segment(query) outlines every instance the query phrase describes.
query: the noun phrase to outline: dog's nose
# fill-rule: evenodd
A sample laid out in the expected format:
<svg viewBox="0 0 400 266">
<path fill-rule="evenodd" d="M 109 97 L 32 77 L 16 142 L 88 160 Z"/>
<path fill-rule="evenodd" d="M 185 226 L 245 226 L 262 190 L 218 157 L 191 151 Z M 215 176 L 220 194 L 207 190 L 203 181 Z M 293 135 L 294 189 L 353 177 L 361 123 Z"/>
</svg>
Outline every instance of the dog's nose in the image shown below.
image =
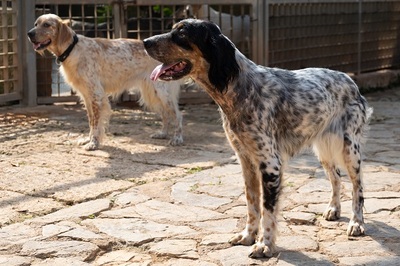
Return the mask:
<svg viewBox="0 0 400 266">
<path fill-rule="evenodd" d="M 33 38 L 35 36 L 35 32 L 32 28 L 27 34 L 29 38 Z"/>
<path fill-rule="evenodd" d="M 151 48 L 152 45 L 153 47 L 154 42 L 150 39 L 152 38 L 147 38 L 143 40 L 143 41 L 145 48 L 146 49 Z"/>
</svg>

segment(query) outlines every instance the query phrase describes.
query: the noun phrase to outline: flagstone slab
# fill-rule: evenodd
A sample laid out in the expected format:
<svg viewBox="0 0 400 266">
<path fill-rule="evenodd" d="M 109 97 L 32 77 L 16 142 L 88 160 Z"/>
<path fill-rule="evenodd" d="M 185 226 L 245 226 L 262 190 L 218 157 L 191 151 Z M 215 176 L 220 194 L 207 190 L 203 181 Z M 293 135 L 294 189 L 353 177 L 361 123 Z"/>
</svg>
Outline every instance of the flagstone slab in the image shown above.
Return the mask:
<svg viewBox="0 0 400 266">
<path fill-rule="evenodd" d="M 182 236 L 193 235 L 197 232 L 187 226 L 177 226 L 169 224 L 155 222 L 143 219 L 133 218 L 129 219 L 125 218 L 120 219 L 98 218 L 99 219 L 86 220 L 81 223 L 85 225 L 93 225 L 101 232 L 113 237 L 124 240 L 131 245 L 138 246 L 152 241 L 156 239 L 162 239 L 168 237 L 180 235 Z"/>
</svg>

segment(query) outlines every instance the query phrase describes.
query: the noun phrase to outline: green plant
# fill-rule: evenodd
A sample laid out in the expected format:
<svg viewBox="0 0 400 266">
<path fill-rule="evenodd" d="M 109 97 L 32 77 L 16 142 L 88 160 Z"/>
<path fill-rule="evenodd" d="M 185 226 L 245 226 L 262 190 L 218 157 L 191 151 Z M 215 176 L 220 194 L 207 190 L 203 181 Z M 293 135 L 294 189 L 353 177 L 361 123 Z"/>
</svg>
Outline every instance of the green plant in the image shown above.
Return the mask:
<svg viewBox="0 0 400 266">
<path fill-rule="evenodd" d="M 205 169 L 201 168 L 203 167 L 193 167 L 189 169 L 188 168 L 187 173 L 192 174 L 199 172 Z"/>
</svg>

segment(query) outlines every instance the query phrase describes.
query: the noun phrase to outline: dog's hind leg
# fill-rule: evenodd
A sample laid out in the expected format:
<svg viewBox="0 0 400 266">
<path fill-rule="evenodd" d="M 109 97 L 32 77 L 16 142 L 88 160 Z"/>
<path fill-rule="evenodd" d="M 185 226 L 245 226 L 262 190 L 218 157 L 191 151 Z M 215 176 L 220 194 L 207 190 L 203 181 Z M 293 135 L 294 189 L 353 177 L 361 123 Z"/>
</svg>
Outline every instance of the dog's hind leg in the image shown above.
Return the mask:
<svg viewBox="0 0 400 266">
<path fill-rule="evenodd" d="M 324 218 L 329 221 L 333 221 L 339 219 L 341 214 L 340 192 L 341 188 L 341 184 L 340 173 L 338 168 L 336 164 L 338 157 L 341 163 L 342 159 L 341 157 L 342 149 L 342 139 L 338 136 L 332 133 L 327 133 L 324 135 L 320 136 L 318 140 L 314 144 L 314 150 L 321 164 L 324 169 L 326 175 L 330 181 L 332 190 L 331 194 L 331 198 L 327 207 L 323 215 Z"/>
<path fill-rule="evenodd" d="M 364 199 L 363 193 L 362 170 L 361 166 L 362 162 L 362 147 L 363 141 L 368 129 L 368 123 L 372 113 L 372 108 L 369 108 L 364 98 L 360 96 L 352 105 L 349 105 L 346 111 L 347 125 L 345 126 L 343 138 L 343 158 L 346 169 L 353 186 L 352 193 L 352 214 L 347 231 L 347 235 L 354 236 L 363 235 L 365 232 L 365 228 L 363 215 Z"/>
<path fill-rule="evenodd" d="M 170 139 L 169 144 L 172 146 L 178 146 L 183 144 L 182 124 L 182 115 L 180 111 L 179 112 L 178 104 L 174 104 L 172 102 L 170 107 L 173 111 L 170 117 L 173 121 L 174 127 L 175 128 L 173 137 Z"/>
<path fill-rule="evenodd" d="M 162 126 L 161 130 L 151 135 L 152 138 L 159 139 L 164 139 L 168 137 L 169 129 L 172 123 L 175 127 L 175 132 L 169 143 L 170 145 L 175 146 L 183 144 L 182 127 L 182 116 L 178 104 L 180 88 L 179 84 L 176 82 L 170 82 L 166 83 L 162 82 L 156 82 L 154 83 L 144 83 L 141 89 L 141 103 L 149 109 L 160 115 L 162 120 Z"/>
<path fill-rule="evenodd" d="M 331 161 L 323 160 L 321 163 L 323 167 L 325 172 L 329 179 L 331 183 L 332 190 L 331 194 L 331 198 L 327 208 L 323 214 L 324 218 L 329 221 L 333 221 L 339 219 L 341 214 L 340 193 L 341 183 L 339 170 L 336 167 Z"/>
<path fill-rule="evenodd" d="M 326 220 L 336 220 L 340 218 L 340 175 L 336 164 L 344 167 L 353 185 L 352 198 L 352 216 L 349 223 L 347 234 L 355 236 L 364 234 L 363 207 L 364 200 L 363 195 L 363 189 L 361 177 L 361 162 L 360 137 L 353 133 L 348 132 L 335 134 L 332 133 L 322 137 L 314 144 L 314 148 L 325 171 L 331 182 L 332 190 L 331 199 L 327 208 L 323 215 Z"/>
<path fill-rule="evenodd" d="M 365 232 L 363 214 L 364 199 L 363 194 L 362 174 L 361 163 L 361 148 L 359 139 L 356 135 L 350 136 L 349 134 L 345 134 L 344 139 L 344 149 L 343 153 L 344 157 L 344 162 L 346 166 L 347 170 L 349 176 L 353 186 L 352 195 L 352 216 L 349 223 L 347 231 L 347 235 L 354 236 L 363 235 Z"/>
<path fill-rule="evenodd" d="M 174 128 L 174 133 L 169 142 L 170 146 L 178 146 L 183 144 L 182 123 L 182 115 L 179 109 L 178 101 L 179 101 L 180 88 L 180 84 L 176 82 L 165 83 L 157 84 L 157 95 L 162 106 L 161 115 L 163 122 L 163 127 L 161 131 L 166 133 L 167 136 L 170 124 L 172 124 Z"/>
</svg>

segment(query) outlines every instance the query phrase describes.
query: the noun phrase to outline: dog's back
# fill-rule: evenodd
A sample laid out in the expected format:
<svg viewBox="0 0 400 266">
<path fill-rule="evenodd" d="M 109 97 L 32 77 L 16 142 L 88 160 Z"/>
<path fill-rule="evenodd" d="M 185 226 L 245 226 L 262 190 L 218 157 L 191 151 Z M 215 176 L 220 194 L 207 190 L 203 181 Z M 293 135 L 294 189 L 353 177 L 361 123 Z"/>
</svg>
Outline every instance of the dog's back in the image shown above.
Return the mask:
<svg viewBox="0 0 400 266">
<path fill-rule="evenodd" d="M 143 87 L 143 82 L 151 82 L 148 74 L 158 63 L 146 54 L 141 40 L 118 39 L 112 40 L 101 38 L 90 38 L 80 35 L 78 35 L 79 41 L 70 56 L 69 60 L 62 64 L 60 68 L 66 79 L 72 86 L 82 92 L 88 89 L 86 84 L 81 81 L 84 80 L 94 89 L 98 87 L 104 88 L 105 92 L 109 95 L 115 96 L 134 87 Z"/>
</svg>

